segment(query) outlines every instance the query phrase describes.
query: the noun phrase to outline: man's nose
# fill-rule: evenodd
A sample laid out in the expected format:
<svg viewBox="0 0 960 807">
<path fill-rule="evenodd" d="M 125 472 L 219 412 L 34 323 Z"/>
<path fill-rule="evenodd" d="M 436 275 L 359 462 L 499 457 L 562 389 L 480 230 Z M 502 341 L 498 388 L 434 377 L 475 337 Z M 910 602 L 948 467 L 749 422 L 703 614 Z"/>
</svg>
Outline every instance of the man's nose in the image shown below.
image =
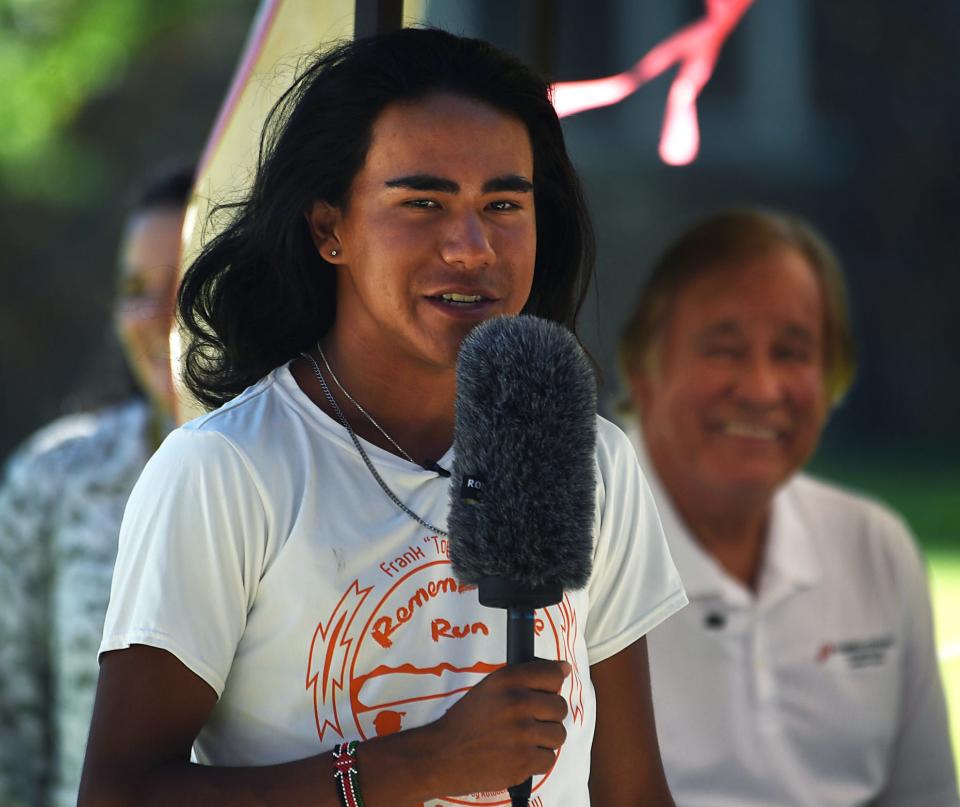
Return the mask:
<svg viewBox="0 0 960 807">
<path fill-rule="evenodd" d="M 737 379 L 737 395 L 745 403 L 762 407 L 775 405 L 780 402 L 782 395 L 782 381 L 780 371 L 769 358 L 761 356 L 752 356 L 742 364 Z"/>
<path fill-rule="evenodd" d="M 461 266 L 468 269 L 476 269 L 491 264 L 496 256 L 487 229 L 480 215 L 473 211 L 466 211 L 452 218 L 449 228 L 445 232 L 440 254 L 446 263 Z"/>
</svg>

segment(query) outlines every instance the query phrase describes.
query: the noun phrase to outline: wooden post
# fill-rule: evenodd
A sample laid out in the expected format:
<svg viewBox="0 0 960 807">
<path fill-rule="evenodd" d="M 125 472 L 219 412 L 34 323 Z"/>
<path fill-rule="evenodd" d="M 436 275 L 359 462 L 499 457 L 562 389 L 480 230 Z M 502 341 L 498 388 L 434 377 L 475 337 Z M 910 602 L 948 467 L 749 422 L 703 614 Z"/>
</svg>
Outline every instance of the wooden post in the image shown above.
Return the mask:
<svg viewBox="0 0 960 807">
<path fill-rule="evenodd" d="M 556 80 L 555 48 L 557 21 L 557 5 L 555 0 L 537 0 L 523 6 L 521 28 L 525 40 L 524 45 L 529 47 L 528 61 L 543 77 L 552 82 Z"/>
<path fill-rule="evenodd" d="M 355 0 L 355 14 L 354 37 L 357 38 L 399 30 L 402 26 L 403 0 Z"/>
</svg>

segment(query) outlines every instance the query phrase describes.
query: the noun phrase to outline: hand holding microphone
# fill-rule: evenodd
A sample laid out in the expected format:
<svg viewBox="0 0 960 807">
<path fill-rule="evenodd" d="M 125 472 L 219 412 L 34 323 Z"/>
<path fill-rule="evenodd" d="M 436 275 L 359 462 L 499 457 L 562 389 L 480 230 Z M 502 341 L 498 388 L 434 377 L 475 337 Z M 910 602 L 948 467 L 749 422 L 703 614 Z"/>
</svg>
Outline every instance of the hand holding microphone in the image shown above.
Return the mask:
<svg viewBox="0 0 960 807">
<path fill-rule="evenodd" d="M 488 676 L 452 706 L 442 718 L 423 728 L 432 736 L 431 757 L 444 774 L 443 792 L 458 794 L 499 791 L 531 776 L 548 773 L 555 761 L 555 753 L 567 738 L 563 722 L 567 712 L 567 702 L 559 693 L 570 670 L 567 662 L 537 659 L 518 666 L 507 666 Z"/>
</svg>

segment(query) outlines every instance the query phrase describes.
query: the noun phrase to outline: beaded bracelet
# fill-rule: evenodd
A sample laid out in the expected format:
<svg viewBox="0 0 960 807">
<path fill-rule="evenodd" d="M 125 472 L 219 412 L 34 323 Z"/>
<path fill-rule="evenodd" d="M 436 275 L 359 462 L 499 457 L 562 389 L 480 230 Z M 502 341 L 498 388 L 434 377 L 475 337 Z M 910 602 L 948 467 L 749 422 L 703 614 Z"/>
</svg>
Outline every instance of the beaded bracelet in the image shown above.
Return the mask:
<svg viewBox="0 0 960 807">
<path fill-rule="evenodd" d="M 356 750 L 359 744 L 356 740 L 351 742 L 337 744 L 333 750 L 334 778 L 338 785 L 338 790 L 342 807 L 364 807 L 364 802 L 360 790 L 358 780 L 358 771 L 355 764 L 356 760 Z"/>
</svg>

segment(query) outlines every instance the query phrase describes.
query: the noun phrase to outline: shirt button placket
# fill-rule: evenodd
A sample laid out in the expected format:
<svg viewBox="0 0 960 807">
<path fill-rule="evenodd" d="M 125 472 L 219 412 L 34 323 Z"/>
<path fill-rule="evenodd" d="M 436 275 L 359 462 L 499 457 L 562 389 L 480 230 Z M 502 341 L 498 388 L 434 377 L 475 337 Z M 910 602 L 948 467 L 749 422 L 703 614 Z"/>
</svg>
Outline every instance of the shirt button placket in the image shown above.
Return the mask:
<svg viewBox="0 0 960 807">
<path fill-rule="evenodd" d="M 776 711 L 776 689 L 762 626 L 763 622 L 758 607 L 751 608 L 751 645 L 752 667 L 757 713 L 758 728 L 765 733 L 775 731 L 779 724 Z"/>
</svg>

